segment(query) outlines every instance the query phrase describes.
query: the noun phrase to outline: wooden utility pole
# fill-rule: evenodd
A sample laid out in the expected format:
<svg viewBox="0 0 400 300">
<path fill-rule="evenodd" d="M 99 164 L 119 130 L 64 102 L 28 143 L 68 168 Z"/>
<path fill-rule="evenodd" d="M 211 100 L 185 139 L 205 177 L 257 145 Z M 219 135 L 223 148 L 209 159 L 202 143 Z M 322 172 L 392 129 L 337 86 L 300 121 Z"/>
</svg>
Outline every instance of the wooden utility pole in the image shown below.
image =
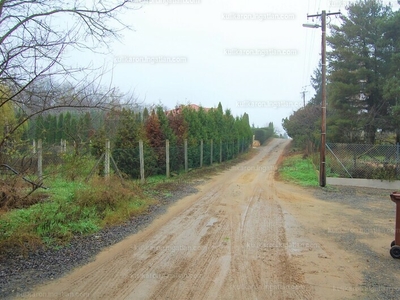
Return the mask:
<svg viewBox="0 0 400 300">
<path fill-rule="evenodd" d="M 322 40 L 321 44 L 322 54 L 321 52 L 322 68 L 322 93 L 321 116 L 321 134 L 320 157 L 320 165 L 319 182 L 321 187 L 326 187 L 326 17 L 331 15 L 335 15 L 342 14 L 339 12 L 331 13 L 327 13 L 324 9 L 321 14 L 307 15 L 307 18 L 314 17 L 321 17 Z"/>
</svg>

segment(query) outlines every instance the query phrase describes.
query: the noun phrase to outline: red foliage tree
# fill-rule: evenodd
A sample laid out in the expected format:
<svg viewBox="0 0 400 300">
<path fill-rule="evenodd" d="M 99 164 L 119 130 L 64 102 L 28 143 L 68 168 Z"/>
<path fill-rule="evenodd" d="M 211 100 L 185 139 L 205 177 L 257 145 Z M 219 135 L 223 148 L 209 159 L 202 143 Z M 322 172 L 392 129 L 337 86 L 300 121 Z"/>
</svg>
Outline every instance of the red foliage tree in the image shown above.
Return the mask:
<svg viewBox="0 0 400 300">
<path fill-rule="evenodd" d="M 155 152 L 157 157 L 158 165 L 163 166 L 165 165 L 165 136 L 162 131 L 160 123 L 157 115 L 153 110 L 150 116 L 146 119 L 145 124 L 145 130 L 149 145 L 153 150 Z"/>
<path fill-rule="evenodd" d="M 183 145 L 184 139 L 186 139 L 188 134 L 188 126 L 184 119 L 183 115 L 180 113 L 176 114 L 169 114 L 168 117 L 170 126 L 172 129 L 177 138 L 177 145 Z"/>
</svg>

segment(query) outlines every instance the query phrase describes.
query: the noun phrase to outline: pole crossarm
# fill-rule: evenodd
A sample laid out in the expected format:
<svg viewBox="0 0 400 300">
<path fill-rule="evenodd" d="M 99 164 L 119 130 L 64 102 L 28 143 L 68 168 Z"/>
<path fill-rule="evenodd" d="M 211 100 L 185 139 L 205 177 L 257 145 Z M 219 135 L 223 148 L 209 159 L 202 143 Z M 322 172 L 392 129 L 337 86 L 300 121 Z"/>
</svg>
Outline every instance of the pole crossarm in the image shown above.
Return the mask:
<svg viewBox="0 0 400 300">
<path fill-rule="evenodd" d="M 341 14 L 340 10 L 339 12 L 335 12 L 329 13 L 331 12 L 327 13 L 325 11 L 325 16 L 336 15 Z M 307 18 L 314 17 L 322 17 L 323 13 L 319 14 L 309 15 L 307 15 Z"/>
</svg>

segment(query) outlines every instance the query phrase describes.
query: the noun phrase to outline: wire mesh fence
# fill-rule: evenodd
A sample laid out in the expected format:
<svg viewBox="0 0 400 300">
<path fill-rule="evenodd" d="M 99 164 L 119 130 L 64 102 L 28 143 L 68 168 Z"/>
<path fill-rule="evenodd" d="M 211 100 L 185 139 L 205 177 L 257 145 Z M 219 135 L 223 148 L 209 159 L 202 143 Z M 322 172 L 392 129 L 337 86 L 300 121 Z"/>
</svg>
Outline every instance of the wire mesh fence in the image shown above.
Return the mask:
<svg viewBox="0 0 400 300">
<path fill-rule="evenodd" d="M 348 178 L 361 178 L 374 179 L 391 180 L 400 179 L 400 172 L 399 168 L 400 160 L 400 145 L 382 145 L 360 144 L 351 144 L 327 143 L 327 154 L 326 159 L 328 176 L 334 176 Z"/>
<path fill-rule="evenodd" d="M 250 144 L 243 139 L 230 142 L 224 141 L 198 141 L 183 145 L 171 144 L 161 147 L 152 147 L 144 143 L 142 154 L 139 146 L 127 149 L 113 148 L 109 149 L 109 161 L 104 153 L 94 153 L 89 144 L 80 146 L 68 145 L 62 142 L 58 145 L 43 145 L 40 141 L 27 144 L 13 145 L 13 151 L 4 151 L 0 153 L 0 178 L 4 179 L 8 177 L 17 175 L 26 176 L 35 182 L 41 182 L 48 177 L 55 177 L 59 176 L 69 180 L 86 179 L 95 174 L 102 176 L 109 173 L 121 174 L 127 177 L 135 179 L 142 179 L 141 168 L 142 166 L 144 177 L 159 175 L 174 175 L 181 172 L 233 159 L 250 148 Z M 110 167 L 107 172 L 107 165 Z M 141 155 L 143 160 L 141 164 Z"/>
<path fill-rule="evenodd" d="M 79 148 L 72 145 L 68 147 L 63 147 L 60 145 L 49 145 L 36 142 L 15 145 L 13 145 L 12 151 L 4 151 L 0 152 L 0 178 L 5 179 L 11 176 L 24 176 L 37 183 L 42 182 L 45 178 L 50 177 L 61 176 L 73 180 L 79 177 L 83 177 L 89 173 L 90 169 L 87 171 L 87 166 L 96 163 L 96 158 L 91 153 L 89 145 L 81 145 Z"/>
</svg>

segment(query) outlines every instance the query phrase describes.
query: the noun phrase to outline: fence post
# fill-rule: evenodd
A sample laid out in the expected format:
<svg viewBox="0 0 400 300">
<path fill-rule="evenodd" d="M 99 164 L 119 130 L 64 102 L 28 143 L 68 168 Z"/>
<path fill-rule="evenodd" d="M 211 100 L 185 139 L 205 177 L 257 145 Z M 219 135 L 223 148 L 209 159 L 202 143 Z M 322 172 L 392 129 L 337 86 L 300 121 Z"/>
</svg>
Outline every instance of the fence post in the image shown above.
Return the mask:
<svg viewBox="0 0 400 300">
<path fill-rule="evenodd" d="M 212 165 L 213 161 L 213 141 L 211 138 L 210 143 L 211 141 L 211 145 L 210 154 L 211 152 L 210 161 L 210 165 Z"/>
<path fill-rule="evenodd" d="M 203 151 L 203 140 L 201 140 L 200 145 L 200 168 L 203 167 L 203 154 L 204 156 Z"/>
<path fill-rule="evenodd" d="M 185 168 L 185 172 L 188 172 L 188 143 L 186 138 L 184 141 L 184 152 Z"/>
<path fill-rule="evenodd" d="M 61 139 L 61 153 L 66 153 L 66 140 L 65 139 Z"/>
<path fill-rule="evenodd" d="M 139 140 L 139 149 L 140 167 L 140 178 L 141 176 L 140 182 L 143 183 L 145 182 L 144 169 L 144 158 L 143 141 L 141 140 Z"/>
<path fill-rule="evenodd" d="M 33 140 L 33 146 L 32 144 L 33 154 L 36 154 L 36 140 Z"/>
<path fill-rule="evenodd" d="M 39 138 L 37 147 L 38 157 L 38 173 L 39 181 L 41 182 L 43 178 L 43 154 L 42 143 L 42 139 L 40 139 Z"/>
<path fill-rule="evenodd" d="M 222 163 L 222 139 L 220 139 L 220 163 Z"/>
<path fill-rule="evenodd" d="M 166 177 L 169 178 L 170 176 L 170 159 L 169 155 L 170 157 L 169 148 L 169 141 L 170 140 L 166 139 Z"/>
<path fill-rule="evenodd" d="M 105 157 L 104 172 L 104 176 L 107 180 L 109 178 L 110 172 L 110 140 L 107 139 L 106 141 L 105 150 Z"/>
</svg>

